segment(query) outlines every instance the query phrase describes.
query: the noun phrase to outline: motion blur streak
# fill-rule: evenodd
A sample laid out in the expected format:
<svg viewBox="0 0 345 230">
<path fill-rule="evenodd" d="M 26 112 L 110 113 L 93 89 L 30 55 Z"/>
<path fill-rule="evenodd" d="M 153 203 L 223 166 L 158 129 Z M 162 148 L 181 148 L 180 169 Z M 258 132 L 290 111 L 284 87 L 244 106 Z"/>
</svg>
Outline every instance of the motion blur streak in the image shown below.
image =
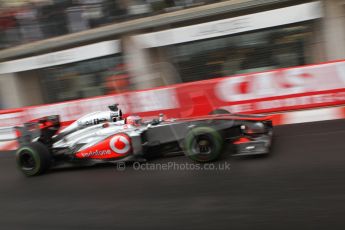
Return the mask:
<svg viewBox="0 0 345 230">
<path fill-rule="evenodd" d="M 122 172 L 116 170 L 115 166 L 55 171 L 45 176 L 27 179 L 16 169 L 12 154 L 1 154 L 0 163 L 0 204 L 0 221 L 2 229 L 107 229 L 111 228 L 132 229 L 150 229 L 184 229 L 188 226 L 194 229 L 267 229 L 343 229 L 344 223 L 345 203 L 345 147 L 343 143 L 345 120 L 332 121 L 281 126 L 276 128 L 276 140 L 272 155 L 266 158 L 226 158 L 222 161 L 231 163 L 231 171 L 135 171 L 130 165 Z M 154 161 L 161 164 L 171 161 L 179 163 L 186 162 L 186 158 L 179 157 Z"/>
</svg>

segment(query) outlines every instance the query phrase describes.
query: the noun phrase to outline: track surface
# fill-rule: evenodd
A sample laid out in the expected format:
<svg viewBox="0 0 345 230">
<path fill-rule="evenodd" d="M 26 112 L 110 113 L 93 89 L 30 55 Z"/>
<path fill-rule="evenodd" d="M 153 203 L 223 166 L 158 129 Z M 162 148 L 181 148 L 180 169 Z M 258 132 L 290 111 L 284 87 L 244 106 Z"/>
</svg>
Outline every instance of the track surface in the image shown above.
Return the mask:
<svg viewBox="0 0 345 230">
<path fill-rule="evenodd" d="M 274 229 L 345 229 L 345 120 L 332 121 L 276 127 L 276 140 L 273 154 L 269 157 L 261 158 L 238 158 L 228 157 L 220 163 L 231 163 L 231 170 L 215 171 L 189 171 L 185 170 L 151 171 L 138 171 L 129 165 L 123 172 L 117 170 L 115 166 L 95 167 L 84 169 L 63 170 L 55 171 L 43 176 L 34 178 L 25 178 L 15 167 L 14 158 L 7 153 L 1 153 L 0 161 L 0 229 L 116 229 Z M 190 161 L 183 157 L 155 160 L 155 164 L 172 162 L 183 164 Z"/>
</svg>

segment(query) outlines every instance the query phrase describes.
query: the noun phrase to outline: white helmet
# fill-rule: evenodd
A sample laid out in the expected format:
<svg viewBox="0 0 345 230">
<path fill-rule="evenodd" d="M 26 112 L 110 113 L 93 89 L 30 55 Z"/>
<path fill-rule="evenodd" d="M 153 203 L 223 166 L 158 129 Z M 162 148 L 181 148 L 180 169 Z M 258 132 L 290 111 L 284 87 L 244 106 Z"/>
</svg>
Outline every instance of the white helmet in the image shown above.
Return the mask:
<svg viewBox="0 0 345 230">
<path fill-rule="evenodd" d="M 126 119 L 126 124 L 136 126 L 141 126 L 142 124 L 142 118 L 140 116 L 136 115 L 130 115 L 132 116 L 128 116 Z"/>
</svg>

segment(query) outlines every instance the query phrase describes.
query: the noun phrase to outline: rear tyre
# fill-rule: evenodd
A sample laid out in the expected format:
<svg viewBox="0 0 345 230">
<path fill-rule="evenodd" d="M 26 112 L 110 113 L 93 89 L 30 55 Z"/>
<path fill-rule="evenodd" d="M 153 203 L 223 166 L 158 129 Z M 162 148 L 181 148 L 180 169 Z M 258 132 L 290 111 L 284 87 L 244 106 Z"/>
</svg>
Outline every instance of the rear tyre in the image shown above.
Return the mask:
<svg viewBox="0 0 345 230">
<path fill-rule="evenodd" d="M 217 130 L 209 127 L 196 127 L 189 131 L 185 139 L 184 144 L 184 151 L 186 156 L 195 161 L 204 163 L 213 161 L 218 159 L 222 153 L 223 147 L 223 139 Z"/>
<path fill-rule="evenodd" d="M 16 160 L 18 168 L 27 176 L 36 176 L 41 174 L 45 172 L 49 169 L 51 162 L 51 156 L 49 151 L 47 147 L 43 144 L 39 142 L 35 142 L 24 146 L 17 150 L 16 155 Z"/>
<path fill-rule="evenodd" d="M 210 112 L 209 115 L 216 115 L 219 114 L 217 115 L 222 114 L 230 114 L 230 112 L 224 109 L 217 109 L 215 110 Z"/>
</svg>

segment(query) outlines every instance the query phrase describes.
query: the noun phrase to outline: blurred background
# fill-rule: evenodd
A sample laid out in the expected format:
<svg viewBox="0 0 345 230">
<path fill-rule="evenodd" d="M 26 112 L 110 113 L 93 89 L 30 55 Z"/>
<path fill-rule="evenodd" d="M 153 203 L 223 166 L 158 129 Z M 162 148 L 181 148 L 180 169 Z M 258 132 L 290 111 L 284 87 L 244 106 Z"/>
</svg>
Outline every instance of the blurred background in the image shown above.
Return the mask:
<svg viewBox="0 0 345 230">
<path fill-rule="evenodd" d="M 230 0 L 226 1 L 206 0 L 23 0 L 0 0 L 0 108 L 4 109 L 58 102 L 150 88 L 165 85 L 195 81 L 308 64 L 345 58 L 345 0 L 306 1 L 302 0 Z"/>
</svg>

